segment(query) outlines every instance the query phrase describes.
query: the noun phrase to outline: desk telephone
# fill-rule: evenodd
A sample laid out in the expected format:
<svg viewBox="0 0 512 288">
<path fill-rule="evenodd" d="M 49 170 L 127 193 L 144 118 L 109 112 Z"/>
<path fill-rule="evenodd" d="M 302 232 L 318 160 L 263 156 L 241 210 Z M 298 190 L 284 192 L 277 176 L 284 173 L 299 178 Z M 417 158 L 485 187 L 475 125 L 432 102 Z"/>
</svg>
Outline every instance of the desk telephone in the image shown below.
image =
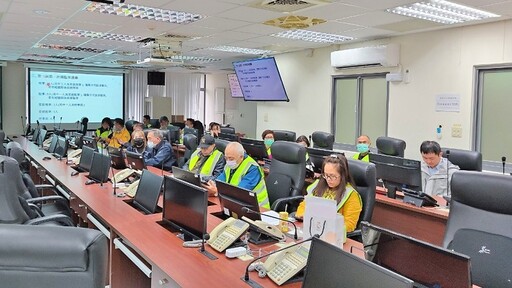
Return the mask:
<svg viewBox="0 0 512 288">
<path fill-rule="evenodd" d="M 255 221 L 252 220 L 244 216 L 241 219 L 245 221 L 257 229 L 264 234 L 268 235 L 277 240 L 284 240 L 286 236 L 275 226 L 264 222 L 259 220 Z"/>
<path fill-rule="evenodd" d="M 115 183 L 119 183 L 126 179 L 135 173 L 135 172 L 133 169 L 127 168 L 115 173 L 114 177 Z"/>
<path fill-rule="evenodd" d="M 242 236 L 249 228 L 249 224 L 241 220 L 231 217 L 224 221 L 212 230 L 210 234 L 210 238 L 207 243 L 214 249 L 219 252 L 222 252 L 226 249 Z"/>
<path fill-rule="evenodd" d="M 123 189 L 128 196 L 132 198 L 135 197 L 138 187 L 140 180 L 141 179 L 138 179 L 129 185 L 129 186 L 124 189 Z"/>
<path fill-rule="evenodd" d="M 288 280 L 298 273 L 303 270 L 307 263 L 309 252 L 310 243 L 306 243 L 299 246 L 292 247 L 277 253 L 269 256 L 263 264 L 267 274 L 271 280 L 273 280 L 276 284 L 281 285 Z"/>
<path fill-rule="evenodd" d="M 82 149 L 77 149 L 69 153 L 68 154 L 68 159 L 72 158 L 76 158 L 81 155 L 82 151 Z"/>
</svg>

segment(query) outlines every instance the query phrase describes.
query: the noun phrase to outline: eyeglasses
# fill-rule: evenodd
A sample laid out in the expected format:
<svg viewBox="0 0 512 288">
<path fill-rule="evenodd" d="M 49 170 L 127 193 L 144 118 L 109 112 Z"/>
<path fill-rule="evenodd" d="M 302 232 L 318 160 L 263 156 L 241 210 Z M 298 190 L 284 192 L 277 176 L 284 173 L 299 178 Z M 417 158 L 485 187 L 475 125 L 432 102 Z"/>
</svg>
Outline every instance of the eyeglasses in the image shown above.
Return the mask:
<svg viewBox="0 0 512 288">
<path fill-rule="evenodd" d="M 340 177 L 336 175 L 332 175 L 322 174 L 322 176 L 325 180 L 330 181 L 335 181 L 339 179 Z"/>
</svg>

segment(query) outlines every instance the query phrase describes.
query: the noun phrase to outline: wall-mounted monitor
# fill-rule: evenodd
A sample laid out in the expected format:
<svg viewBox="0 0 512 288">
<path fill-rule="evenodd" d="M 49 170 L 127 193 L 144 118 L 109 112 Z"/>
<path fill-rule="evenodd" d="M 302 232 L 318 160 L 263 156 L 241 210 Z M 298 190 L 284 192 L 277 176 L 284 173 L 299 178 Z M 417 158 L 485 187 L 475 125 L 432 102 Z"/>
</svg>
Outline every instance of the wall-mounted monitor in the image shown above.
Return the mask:
<svg viewBox="0 0 512 288">
<path fill-rule="evenodd" d="M 227 75 L 228 77 L 228 81 L 231 93 L 231 96 L 234 98 L 243 98 L 242 90 L 241 89 L 240 84 L 236 75 L 237 74 L 232 73 Z"/>
<path fill-rule="evenodd" d="M 243 96 L 245 101 L 289 101 L 287 94 L 280 75 L 278 67 L 274 58 L 272 57 L 233 62 L 234 68 L 239 81 Z"/>
</svg>

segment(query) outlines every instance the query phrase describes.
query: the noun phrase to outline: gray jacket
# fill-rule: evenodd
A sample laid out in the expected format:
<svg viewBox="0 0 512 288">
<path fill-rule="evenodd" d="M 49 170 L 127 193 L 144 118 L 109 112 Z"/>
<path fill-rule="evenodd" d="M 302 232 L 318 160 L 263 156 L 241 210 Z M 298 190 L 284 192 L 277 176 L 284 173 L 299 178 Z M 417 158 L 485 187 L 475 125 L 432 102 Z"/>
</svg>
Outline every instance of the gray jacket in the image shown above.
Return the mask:
<svg viewBox="0 0 512 288">
<path fill-rule="evenodd" d="M 422 178 L 422 184 L 423 192 L 430 195 L 434 195 L 443 196 L 448 195 L 447 190 L 447 163 L 449 166 L 449 178 L 451 182 L 452 174 L 459 170 L 458 166 L 451 163 L 446 158 L 442 158 L 439 164 L 439 169 L 436 174 L 430 175 L 428 167 L 423 160 L 421 164 Z"/>
</svg>

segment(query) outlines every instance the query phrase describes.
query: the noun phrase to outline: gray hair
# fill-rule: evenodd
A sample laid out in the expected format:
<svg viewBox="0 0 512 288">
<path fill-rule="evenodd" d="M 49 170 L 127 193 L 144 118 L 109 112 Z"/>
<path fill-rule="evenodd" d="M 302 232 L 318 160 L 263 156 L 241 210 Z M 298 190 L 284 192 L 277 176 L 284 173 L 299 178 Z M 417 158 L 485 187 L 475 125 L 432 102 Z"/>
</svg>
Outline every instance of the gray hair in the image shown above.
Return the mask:
<svg viewBox="0 0 512 288">
<path fill-rule="evenodd" d="M 149 131 L 150 134 L 151 132 L 153 136 L 160 139 L 161 140 L 165 139 L 164 138 L 162 131 L 158 129 L 153 129 Z"/>
<path fill-rule="evenodd" d="M 239 156 L 243 156 L 245 153 L 245 151 L 242 145 L 238 142 L 231 142 L 227 144 L 226 149 L 226 151 L 229 147 L 229 149 L 233 149 Z"/>
</svg>

